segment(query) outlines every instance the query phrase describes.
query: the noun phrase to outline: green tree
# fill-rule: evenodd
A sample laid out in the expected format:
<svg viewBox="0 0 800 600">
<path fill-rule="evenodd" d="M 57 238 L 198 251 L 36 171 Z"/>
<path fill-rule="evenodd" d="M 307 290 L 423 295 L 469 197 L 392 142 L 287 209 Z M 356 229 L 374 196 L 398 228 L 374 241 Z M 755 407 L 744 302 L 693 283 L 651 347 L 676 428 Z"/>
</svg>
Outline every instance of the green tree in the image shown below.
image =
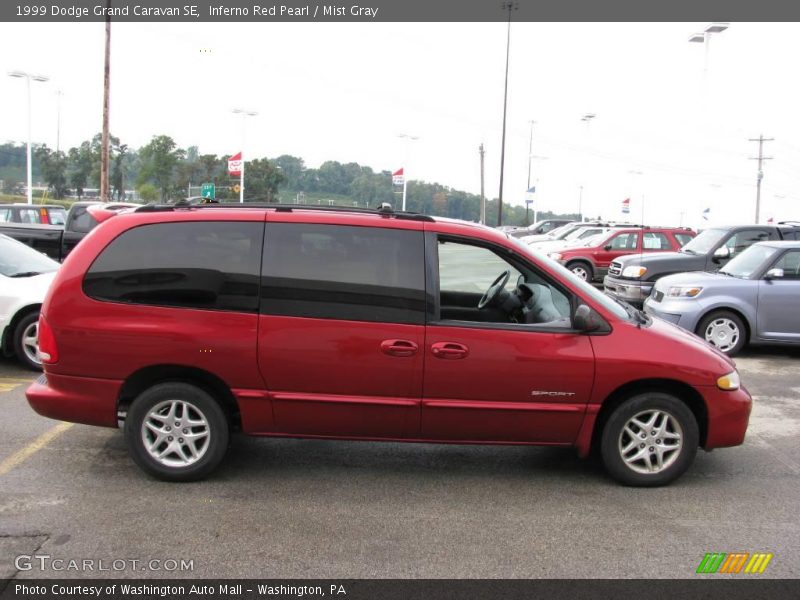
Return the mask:
<svg viewBox="0 0 800 600">
<path fill-rule="evenodd" d="M 245 193 L 249 199 L 262 199 L 269 202 L 273 202 L 279 187 L 285 181 L 285 177 L 279 168 L 266 159 L 258 159 L 247 162 L 245 170 Z"/>
<path fill-rule="evenodd" d="M 145 183 L 138 186 L 137 191 L 141 200 L 149 202 L 157 200 L 159 196 L 159 191 L 157 187 L 149 183 Z"/>
<path fill-rule="evenodd" d="M 164 135 L 152 137 L 150 142 L 139 151 L 141 166 L 138 179 L 139 186 L 149 182 L 154 184 L 160 191 L 160 198 L 162 202 L 168 200 L 174 184 L 176 167 L 185 156 L 185 151 L 178 148 L 171 137 Z"/>
<path fill-rule="evenodd" d="M 67 180 L 67 158 L 63 152 L 50 150 L 45 144 L 35 149 L 34 157 L 39 163 L 39 169 L 42 177 L 55 198 L 62 198 L 68 193 Z"/>
<path fill-rule="evenodd" d="M 71 148 L 68 153 L 69 169 L 69 176 L 70 184 L 75 188 L 75 192 L 79 199 L 82 197 L 94 165 L 94 158 L 90 142 L 85 141 L 78 147 Z"/>
</svg>

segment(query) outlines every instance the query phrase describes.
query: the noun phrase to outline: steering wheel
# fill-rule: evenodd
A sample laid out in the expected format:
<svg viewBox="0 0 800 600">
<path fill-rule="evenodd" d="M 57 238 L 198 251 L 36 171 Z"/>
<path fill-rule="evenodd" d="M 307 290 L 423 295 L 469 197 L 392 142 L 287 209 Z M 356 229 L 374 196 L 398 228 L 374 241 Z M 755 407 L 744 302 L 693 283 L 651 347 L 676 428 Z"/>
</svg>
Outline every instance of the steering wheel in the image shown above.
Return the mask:
<svg viewBox="0 0 800 600">
<path fill-rule="evenodd" d="M 482 309 L 489 305 L 495 298 L 500 291 L 504 288 L 510 277 L 511 271 L 507 269 L 497 277 L 484 294 L 480 300 L 477 306 L 478 309 Z"/>
</svg>

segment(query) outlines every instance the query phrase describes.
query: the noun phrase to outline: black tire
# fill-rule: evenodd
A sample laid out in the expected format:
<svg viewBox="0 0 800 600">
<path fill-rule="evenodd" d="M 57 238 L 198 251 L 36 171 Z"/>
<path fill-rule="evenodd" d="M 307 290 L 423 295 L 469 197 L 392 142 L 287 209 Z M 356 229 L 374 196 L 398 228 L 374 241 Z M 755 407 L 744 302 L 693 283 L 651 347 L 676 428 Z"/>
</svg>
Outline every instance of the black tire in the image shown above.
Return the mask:
<svg viewBox="0 0 800 600">
<path fill-rule="evenodd" d="M 620 404 L 610 415 L 603 428 L 601 442 L 601 455 L 607 471 L 615 479 L 625 485 L 641 487 L 653 487 L 669 484 L 684 473 L 692 463 L 696 455 L 699 441 L 698 425 L 694 415 L 687 405 L 672 395 L 656 392 L 646 392 L 632 397 Z M 646 433 L 646 439 L 632 438 L 627 431 L 633 431 L 640 435 L 642 430 L 630 422 L 637 417 L 646 422 L 656 411 L 671 418 L 666 429 L 668 437 L 680 433 L 680 447 L 664 456 L 664 466 L 659 470 L 647 472 L 647 462 L 630 465 L 623 458 L 623 443 L 627 448 L 632 441 L 635 445 L 629 453 L 629 460 L 634 460 L 639 452 L 649 455 L 650 463 L 656 455 L 656 446 L 663 448 L 674 443 L 651 435 L 654 430 L 659 437 L 662 433 L 655 429 Z"/>
<path fill-rule="evenodd" d="M 39 314 L 38 310 L 24 316 L 15 327 L 13 335 L 13 343 L 14 351 L 18 359 L 26 368 L 37 371 L 42 371 L 42 364 L 38 356 L 33 356 L 24 341 L 28 334 L 38 326 Z M 38 348 L 38 329 L 37 332 L 37 350 Z"/>
<path fill-rule="evenodd" d="M 590 283 L 594 281 L 595 274 L 592 265 L 585 261 L 579 260 L 571 262 L 566 265 L 566 268 L 582 279 Z M 583 276 L 584 272 L 586 276 Z"/>
<path fill-rule="evenodd" d="M 197 481 L 205 478 L 219 465 L 226 453 L 229 440 L 229 423 L 220 405 L 204 390 L 189 384 L 177 382 L 170 382 L 153 386 L 142 393 L 134 400 L 127 413 L 125 424 L 125 436 L 130 454 L 139 467 L 149 474 L 161 480 L 178 482 Z M 167 452 L 161 461 L 152 456 L 145 443 L 145 435 L 150 436 L 154 451 L 161 450 Z M 188 449 L 190 444 L 183 442 L 191 435 L 196 436 L 196 459 Z M 157 434 L 145 426 L 146 421 L 152 426 L 162 427 L 161 433 Z M 192 425 L 187 429 L 187 417 L 194 423 L 204 420 L 206 426 Z M 187 450 L 191 461 L 180 464 Z M 172 406 L 175 400 L 175 412 L 163 413 Z M 153 416 L 159 405 L 164 405 L 157 417 Z M 161 435 L 167 436 L 155 447 Z M 186 414 L 183 407 L 191 405 Z M 207 438 L 200 435 L 207 430 Z"/>
<path fill-rule="evenodd" d="M 741 318 L 733 312 L 722 310 L 718 310 L 710 313 L 701 319 L 696 330 L 696 334 L 715 347 L 727 355 L 732 357 L 739 353 L 747 343 L 747 329 Z M 731 347 L 724 349 L 725 347 L 707 338 L 707 331 L 715 321 L 726 321 L 731 324 L 731 332 L 735 326 L 737 339 Z"/>
</svg>

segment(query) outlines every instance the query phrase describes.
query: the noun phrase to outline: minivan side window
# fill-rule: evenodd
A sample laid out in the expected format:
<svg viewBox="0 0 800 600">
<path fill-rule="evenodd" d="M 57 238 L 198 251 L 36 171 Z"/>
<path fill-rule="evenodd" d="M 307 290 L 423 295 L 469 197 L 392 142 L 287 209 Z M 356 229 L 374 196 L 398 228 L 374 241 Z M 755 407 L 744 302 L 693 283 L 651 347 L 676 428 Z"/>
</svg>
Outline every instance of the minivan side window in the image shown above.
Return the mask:
<svg viewBox="0 0 800 600">
<path fill-rule="evenodd" d="M 416 324 L 424 324 L 426 307 L 425 284 L 424 238 L 422 232 L 387 228 L 297 223 L 267 223 L 265 239 L 261 286 L 261 314 L 312 318 Z"/>
<path fill-rule="evenodd" d="M 83 283 L 84 293 L 95 299 L 115 302 L 243 312 L 258 312 L 258 280 L 263 241 L 264 224 L 260 222 L 182 222 L 143 225 L 126 231 L 109 244 L 99 255 L 89 269 Z"/>
</svg>

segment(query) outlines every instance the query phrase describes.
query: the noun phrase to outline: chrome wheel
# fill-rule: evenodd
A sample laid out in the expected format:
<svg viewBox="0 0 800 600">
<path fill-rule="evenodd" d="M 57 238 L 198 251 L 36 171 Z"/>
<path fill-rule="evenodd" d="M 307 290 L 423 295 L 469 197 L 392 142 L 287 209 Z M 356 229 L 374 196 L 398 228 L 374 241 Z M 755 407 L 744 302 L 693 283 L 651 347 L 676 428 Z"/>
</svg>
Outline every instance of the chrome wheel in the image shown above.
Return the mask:
<svg viewBox="0 0 800 600">
<path fill-rule="evenodd" d="M 160 464 L 169 467 L 184 467 L 194 464 L 204 456 L 209 447 L 211 435 L 209 424 L 204 414 L 193 404 L 180 400 L 165 400 L 155 405 L 146 415 L 142 421 L 141 436 L 144 447 L 150 456 Z"/>
<path fill-rule="evenodd" d="M 738 324 L 726 317 L 720 317 L 709 322 L 704 331 L 704 339 L 708 342 L 717 347 L 721 352 L 728 352 L 734 348 L 739 341 L 741 333 Z"/>
<path fill-rule="evenodd" d="M 22 345 L 22 349 L 27 359 L 31 362 L 37 365 L 41 365 L 41 360 L 39 356 L 38 333 L 38 320 L 31 323 L 23 330 L 21 338 Z"/>
<path fill-rule="evenodd" d="M 577 265 L 570 268 L 571 272 L 577 276 L 581 279 L 585 281 L 589 281 L 589 275 L 588 271 L 584 266 Z"/>
<path fill-rule="evenodd" d="M 646 474 L 658 473 L 667 469 L 679 458 L 683 444 L 683 432 L 680 425 L 675 417 L 665 410 L 643 410 L 627 421 L 619 436 L 618 445 L 620 456 L 627 467 L 637 473 Z"/>
</svg>

